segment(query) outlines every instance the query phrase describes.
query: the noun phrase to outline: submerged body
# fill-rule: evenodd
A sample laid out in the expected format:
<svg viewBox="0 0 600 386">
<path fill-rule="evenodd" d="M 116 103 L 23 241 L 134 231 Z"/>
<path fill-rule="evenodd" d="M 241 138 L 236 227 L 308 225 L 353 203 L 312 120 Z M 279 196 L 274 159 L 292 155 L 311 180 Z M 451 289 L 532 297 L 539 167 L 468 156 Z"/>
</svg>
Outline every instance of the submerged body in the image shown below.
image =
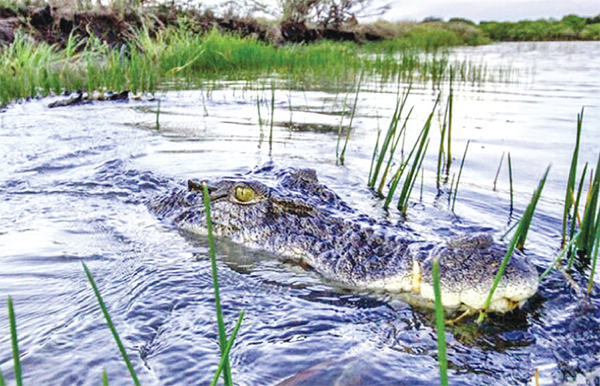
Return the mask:
<svg viewBox="0 0 600 386">
<path fill-rule="evenodd" d="M 491 236 L 481 233 L 453 238 L 444 243 L 435 243 L 421 239 L 415 234 L 401 227 L 377 223 L 366 216 L 358 214 L 330 189 L 319 183 L 314 169 L 289 169 L 278 171 L 267 168 L 249 175 L 227 178 L 209 184 L 213 230 L 216 236 L 229 237 L 232 241 L 254 248 L 264 249 L 311 267 L 325 277 L 343 285 L 362 289 L 381 290 L 394 293 L 411 293 L 428 300 L 434 299 L 431 271 L 434 258 L 439 259 L 442 300 L 444 306 L 451 308 L 482 309 L 506 250 L 501 245 L 493 242 Z M 515 252 L 494 295 L 489 310 L 497 312 L 507 312 L 521 305 L 538 290 L 538 276 L 536 270 L 520 253 Z M 187 189 L 181 188 L 153 202 L 152 207 L 159 216 L 171 218 L 181 227 L 194 232 L 206 233 L 206 223 L 200 182 L 190 179 Z M 262 183 L 256 178 L 259 173 L 267 174 L 272 178 Z"/>
</svg>

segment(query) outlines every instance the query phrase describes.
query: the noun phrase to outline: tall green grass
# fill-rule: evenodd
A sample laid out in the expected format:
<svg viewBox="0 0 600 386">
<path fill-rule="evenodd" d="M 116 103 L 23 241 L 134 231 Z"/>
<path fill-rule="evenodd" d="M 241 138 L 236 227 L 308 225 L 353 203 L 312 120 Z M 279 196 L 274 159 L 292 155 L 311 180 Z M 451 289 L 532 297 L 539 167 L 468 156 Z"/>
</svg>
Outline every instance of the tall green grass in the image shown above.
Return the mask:
<svg viewBox="0 0 600 386">
<path fill-rule="evenodd" d="M 387 180 L 387 177 L 391 167 L 398 144 L 403 133 L 406 129 L 407 122 L 412 112 L 412 108 L 406 116 L 403 124 L 398 132 L 398 125 L 402 117 L 402 113 L 411 90 L 411 86 L 401 95 L 399 88 L 397 98 L 395 109 L 381 146 L 379 144 L 380 135 L 378 134 L 376 143 L 374 149 L 370 170 L 371 170 L 368 181 L 368 186 L 374 190 L 377 184 L 377 193 L 383 197 L 383 187 Z M 381 169 L 385 162 L 385 169 Z M 378 177 L 382 173 L 381 179 Z"/>
<path fill-rule="evenodd" d="M 23 34 L 17 34 L 13 42 L 0 51 L 0 105 L 22 98 L 43 96 L 81 89 L 118 91 L 127 89 L 135 93 L 154 91 L 161 85 L 178 88 L 196 87 L 203 79 L 222 78 L 249 79 L 276 74 L 309 85 L 329 85 L 341 88 L 362 73 L 366 76 L 376 76 L 383 81 L 387 79 L 402 80 L 420 79 L 438 84 L 450 76 L 450 64 L 447 54 L 424 54 L 418 49 L 392 50 L 375 49 L 353 43 L 324 41 L 308 45 L 285 45 L 280 47 L 251 38 L 244 38 L 215 31 L 200 35 L 182 25 L 165 28 L 152 35 L 147 28 L 140 28 L 134 39 L 120 49 L 110 47 L 95 36 L 89 36 L 85 43 L 74 35 L 69 38 L 64 49 L 41 42 L 35 42 Z"/>
<path fill-rule="evenodd" d="M 586 162 L 579 178 L 579 183 L 576 190 L 577 172 L 582 129 L 584 109 L 580 112 L 577 116 L 576 137 L 567 183 L 563 213 L 562 232 L 563 245 L 568 240 L 570 241 L 549 269 L 544 272 L 544 277 L 562 260 L 562 256 L 566 253 L 570 254 L 567 269 L 571 268 L 573 263 L 577 258 L 585 267 L 591 262 L 589 282 L 587 288 L 588 293 L 592 291 L 600 240 L 600 211 L 599 207 L 600 189 L 600 153 L 596 164 L 596 168 L 589 174 L 590 182 L 583 204 L 583 216 L 580 215 L 579 208 L 581 201 L 589 163 Z"/>
</svg>

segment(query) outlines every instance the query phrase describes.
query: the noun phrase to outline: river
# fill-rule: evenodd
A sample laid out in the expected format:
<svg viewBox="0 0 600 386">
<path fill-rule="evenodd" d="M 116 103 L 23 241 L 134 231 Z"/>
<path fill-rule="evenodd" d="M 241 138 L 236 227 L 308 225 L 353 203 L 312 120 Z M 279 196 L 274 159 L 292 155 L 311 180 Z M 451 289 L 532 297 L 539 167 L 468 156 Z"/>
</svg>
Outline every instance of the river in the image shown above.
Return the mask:
<svg viewBox="0 0 600 386">
<path fill-rule="evenodd" d="M 336 165 L 337 130 L 346 93 L 327 90 L 280 88 L 274 94 L 273 143 L 269 144 L 270 123 L 259 124 L 258 97 L 263 121 L 270 120 L 272 93 L 244 82 L 207 83 L 201 90 L 160 92 L 158 100 L 104 102 L 50 109 L 47 105 L 58 97 L 14 103 L 0 113 L 0 369 L 9 383 L 13 378 L 6 300 L 9 295 L 14 299 L 24 380 L 29 385 L 99 385 L 105 368 L 111 385 L 131 384 L 126 369 L 80 263 L 89 265 L 143 385 L 205 385 L 211 381 L 219 359 L 212 284 L 206 239 L 184 233 L 150 213 L 145 201 L 190 178 L 209 178 L 247 172 L 269 161 L 280 167 L 312 167 L 321 181 L 338 193 L 349 205 L 377 219 L 403 221 L 395 209 L 386 213 L 366 185 L 377 129 L 386 130 L 396 103 L 396 84 L 384 87 L 366 82 L 360 92 L 344 166 Z M 417 181 L 405 222 L 422 235 L 436 239 L 476 231 L 489 231 L 498 240 L 522 213 L 547 166 L 552 168 L 532 225 L 525 253 L 541 273 L 560 252 L 562 205 L 575 137 L 576 115 L 585 107 L 579 171 L 586 160 L 594 167 L 600 147 L 600 42 L 548 42 L 499 44 L 454 49 L 452 57 L 485 64 L 489 69 L 506 68 L 511 74 L 508 80 L 455 84 L 451 175 L 456 175 L 466 142 L 471 140 L 453 212 L 449 207 L 446 184 L 440 196 L 435 185 L 440 110 L 435 115 L 431 144 L 424 165 L 423 189 Z M 436 337 L 432 312 L 393 296 L 340 289 L 315 273 L 281 261 L 273 255 L 217 239 L 217 254 L 224 316 L 230 332 L 241 309 L 247 313 L 230 356 L 236 385 L 439 385 Z M 598 279 L 589 299 L 580 296 L 562 274 L 555 272 L 541 283 L 539 292 L 519 311 L 494 317 L 480 328 L 469 318 L 446 331 L 451 385 L 533 385 L 535 369 L 542 385 L 600 383 L 600 303 Z M 406 105 L 415 107 L 408 124 L 407 149 L 424 123 L 439 93 L 429 84 L 414 84 Z M 506 155 L 494 190 L 494 179 L 503 153 L 510 153 L 514 182 L 514 207 L 511 211 Z M 573 282 L 585 289 L 590 267 L 572 272 Z M 347 103 L 351 106 L 355 94 L 351 90 Z"/>
</svg>

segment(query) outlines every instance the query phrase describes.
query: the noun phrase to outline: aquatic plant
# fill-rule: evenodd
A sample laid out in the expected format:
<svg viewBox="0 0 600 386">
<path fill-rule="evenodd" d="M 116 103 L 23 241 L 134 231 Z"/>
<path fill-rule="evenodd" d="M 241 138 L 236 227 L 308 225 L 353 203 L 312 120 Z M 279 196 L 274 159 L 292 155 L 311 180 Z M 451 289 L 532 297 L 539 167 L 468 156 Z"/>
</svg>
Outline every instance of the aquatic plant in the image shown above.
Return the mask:
<svg viewBox="0 0 600 386">
<path fill-rule="evenodd" d="M 522 248 L 526 239 L 530 224 L 547 178 L 550 168 L 548 167 L 539 183 L 537 188 L 534 192 L 530 201 L 520 221 L 519 222 L 508 249 L 498 270 L 483 307 L 477 319 L 477 323 L 482 323 L 485 318 L 487 310 L 490 306 L 493 295 L 501 280 L 507 265 L 510 261 L 513 252 L 516 247 Z"/>
<path fill-rule="evenodd" d="M 398 125 L 402 115 L 403 110 L 411 90 L 410 84 L 408 88 L 400 97 L 400 88 L 398 91 L 395 109 L 386 134 L 380 149 L 379 142 L 380 137 L 378 132 L 377 140 L 374 149 L 371 166 L 371 171 L 368 181 L 368 185 L 371 189 L 375 189 L 383 163 L 387 158 L 387 163 L 378 185 L 377 192 L 380 196 L 383 196 L 382 190 L 384 185 L 387 180 L 387 176 L 391 167 L 394 155 L 398 144 L 403 132 L 406 130 L 406 125 L 412 112 L 412 108 L 404 119 L 404 123 L 398 132 Z"/>
<path fill-rule="evenodd" d="M 19 32 L 12 43 L 0 50 L 0 67 L 7 70 L 0 72 L 0 106 L 22 98 L 43 96 L 84 89 L 88 91 L 112 91 L 129 90 L 135 93 L 154 92 L 158 86 L 168 84 L 168 88 L 194 88 L 205 79 L 230 78 L 251 80 L 276 74 L 299 84 L 326 87 L 344 88 L 347 80 L 354 79 L 363 72 L 365 77 L 377 76 L 383 83 L 388 79 L 403 80 L 420 79 L 438 84 L 449 76 L 450 64 L 447 54 L 431 53 L 423 56 L 421 50 L 413 48 L 400 50 L 379 49 L 370 44 L 361 46 L 354 43 L 323 41 L 308 45 L 287 45 L 279 47 L 250 37 L 245 38 L 212 30 L 208 33 L 198 34 L 183 25 L 161 29 L 152 36 L 148 27 L 142 27 L 136 32 L 133 39 L 119 48 L 114 48 L 90 33 L 84 41 L 74 34 L 67 39 L 64 49 L 42 42 L 36 42 Z"/>
<path fill-rule="evenodd" d="M 456 182 L 456 186 L 454 188 L 452 203 L 451 210 L 454 211 L 455 204 L 457 196 L 458 187 L 460 182 L 460 179 L 464 165 L 470 141 L 467 141 L 464 152 L 461 162 Z"/>
<path fill-rule="evenodd" d="M 9 295 L 7 303 L 8 305 L 8 310 L 10 329 L 12 347 L 12 351 L 14 364 L 14 370 L 15 378 L 17 386 L 22 386 L 22 379 L 20 359 L 20 355 L 18 345 L 17 331 L 16 322 L 16 318 L 12 299 Z M 1 381 L 4 383 L 4 380 Z"/>
<path fill-rule="evenodd" d="M 510 153 L 509 151 L 508 156 L 508 162 L 509 180 L 510 200 L 510 210 L 511 214 L 513 210 L 513 202 L 514 204 L 513 197 L 513 182 L 512 165 Z"/>
<path fill-rule="evenodd" d="M 207 227 L 208 240 L 214 291 L 219 340 L 221 355 L 221 361 L 216 372 L 213 383 L 215 385 L 222 371 L 225 385 L 229 386 L 233 385 L 228 357 L 229 352 L 239 329 L 244 315 L 244 311 L 241 312 L 230 340 L 228 341 L 226 333 L 221 309 L 215 250 L 215 245 L 212 227 L 210 201 L 207 182 L 203 180 L 202 187 L 203 197 Z"/>
<path fill-rule="evenodd" d="M 360 90 L 364 72 L 361 70 L 358 81 L 355 86 L 356 92 L 352 109 L 350 115 L 350 120 L 346 131 L 346 135 L 344 145 L 342 149 L 341 153 L 339 153 L 339 147 L 341 139 L 342 131 L 342 124 L 340 123 L 338 134 L 338 139 L 336 147 L 336 159 L 340 165 L 344 165 L 345 159 L 345 154 L 350 137 L 350 134 L 355 114 Z M 342 113 L 342 121 L 344 115 Z"/>
<path fill-rule="evenodd" d="M 135 371 L 117 331 L 111 319 L 108 311 L 104 303 L 100 293 L 89 269 L 83 261 L 82 263 L 83 268 L 96 296 L 97 300 L 102 311 L 106 321 L 118 346 L 124 361 L 125 362 L 131 377 L 133 381 L 136 386 L 140 386 L 140 384 Z"/>
<path fill-rule="evenodd" d="M 447 371 L 448 367 L 446 355 L 445 325 L 444 309 L 442 303 L 440 284 L 439 263 L 439 259 L 435 258 L 433 262 L 432 271 L 432 276 L 435 300 L 434 307 L 436 329 L 438 348 L 438 360 L 440 372 L 440 384 L 443 386 L 448 386 L 448 378 Z"/>
<path fill-rule="evenodd" d="M 577 126 L 575 146 L 573 152 L 565 196 L 562 229 L 562 242 L 565 243 L 567 235 L 567 225 L 571 209 L 576 201 L 573 198 L 573 193 L 575 188 L 575 184 L 577 171 L 577 167 L 581 135 L 583 112 L 583 108 L 581 112 L 577 117 Z"/>
</svg>

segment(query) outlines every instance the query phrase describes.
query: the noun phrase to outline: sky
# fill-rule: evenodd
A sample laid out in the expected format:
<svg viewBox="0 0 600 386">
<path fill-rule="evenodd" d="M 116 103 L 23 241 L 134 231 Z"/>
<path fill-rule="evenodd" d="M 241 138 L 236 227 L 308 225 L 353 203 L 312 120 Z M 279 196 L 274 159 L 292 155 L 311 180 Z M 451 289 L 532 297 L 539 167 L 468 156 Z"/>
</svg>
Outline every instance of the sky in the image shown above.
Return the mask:
<svg viewBox="0 0 600 386">
<path fill-rule="evenodd" d="M 461 17 L 477 22 L 486 20 L 503 21 L 515 21 L 529 19 L 551 18 L 560 19 L 567 14 L 576 14 L 580 16 L 596 16 L 600 14 L 600 0 L 510 0 L 506 1 L 486 0 L 390 0 L 392 9 L 385 14 L 383 18 L 387 20 L 412 20 L 419 21 L 430 16 L 440 17 L 446 20 L 453 17 Z"/>
</svg>

